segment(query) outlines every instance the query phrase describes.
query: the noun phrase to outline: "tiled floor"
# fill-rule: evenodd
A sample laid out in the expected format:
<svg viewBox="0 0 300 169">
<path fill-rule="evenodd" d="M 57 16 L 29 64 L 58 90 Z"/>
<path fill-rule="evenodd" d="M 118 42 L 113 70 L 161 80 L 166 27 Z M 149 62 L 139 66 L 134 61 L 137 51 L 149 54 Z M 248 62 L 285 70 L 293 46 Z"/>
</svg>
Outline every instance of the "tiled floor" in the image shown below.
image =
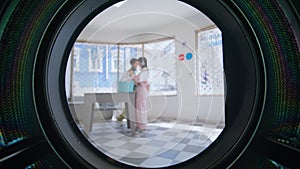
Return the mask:
<svg viewBox="0 0 300 169">
<path fill-rule="evenodd" d="M 132 136 L 129 129 L 127 129 L 125 122 L 121 123 L 113 121 L 102 123 L 97 123 L 93 125 L 93 129 L 89 134 L 90 141 L 102 152 L 111 158 L 120 162 L 133 166 L 150 168 L 163 167 L 174 165 L 189 159 L 200 153 L 214 141 L 222 131 L 222 129 L 211 126 L 192 126 L 190 125 L 166 122 L 161 122 L 149 123 L 147 126 L 147 130 L 145 134 L 141 135 Z"/>
</svg>

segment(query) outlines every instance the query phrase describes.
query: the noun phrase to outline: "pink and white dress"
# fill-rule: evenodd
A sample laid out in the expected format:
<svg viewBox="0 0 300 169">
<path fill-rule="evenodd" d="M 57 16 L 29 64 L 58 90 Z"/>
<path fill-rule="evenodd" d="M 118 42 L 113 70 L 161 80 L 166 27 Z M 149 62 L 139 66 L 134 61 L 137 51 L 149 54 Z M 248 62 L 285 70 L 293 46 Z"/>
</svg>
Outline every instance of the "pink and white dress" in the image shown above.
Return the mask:
<svg viewBox="0 0 300 169">
<path fill-rule="evenodd" d="M 146 129 L 147 125 L 147 99 L 149 92 L 149 86 L 148 82 L 149 76 L 149 71 L 147 68 L 143 68 L 141 72 L 136 76 L 135 75 L 134 80 L 137 84 L 136 91 L 136 125 L 139 129 L 144 130 Z"/>
</svg>

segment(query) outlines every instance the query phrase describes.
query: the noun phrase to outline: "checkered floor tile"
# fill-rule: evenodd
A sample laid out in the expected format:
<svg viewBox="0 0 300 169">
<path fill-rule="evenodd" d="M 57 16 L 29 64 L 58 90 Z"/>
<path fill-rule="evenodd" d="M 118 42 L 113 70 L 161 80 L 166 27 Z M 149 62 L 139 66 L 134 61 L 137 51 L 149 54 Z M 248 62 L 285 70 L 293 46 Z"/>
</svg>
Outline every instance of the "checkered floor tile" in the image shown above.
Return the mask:
<svg viewBox="0 0 300 169">
<path fill-rule="evenodd" d="M 159 167 L 164 167 L 174 165 L 187 160 L 195 156 L 200 153 L 214 141 L 222 131 L 222 129 L 202 126 L 194 126 L 182 124 L 162 122 L 150 123 L 147 126 L 147 130 L 143 135 L 132 136 L 129 129 L 127 129 L 125 122 L 119 123 L 121 122 L 109 121 L 111 122 L 99 123 L 93 124 L 93 130 L 88 135 L 91 142 L 102 152 L 111 158 L 120 162 L 133 166 L 154 168 Z"/>
</svg>

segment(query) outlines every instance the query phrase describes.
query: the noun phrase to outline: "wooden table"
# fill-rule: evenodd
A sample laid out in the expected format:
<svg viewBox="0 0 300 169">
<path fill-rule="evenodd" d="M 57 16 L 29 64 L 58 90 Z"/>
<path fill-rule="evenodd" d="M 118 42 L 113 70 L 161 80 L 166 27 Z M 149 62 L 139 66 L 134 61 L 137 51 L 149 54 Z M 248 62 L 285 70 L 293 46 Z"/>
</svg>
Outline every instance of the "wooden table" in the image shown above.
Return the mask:
<svg viewBox="0 0 300 169">
<path fill-rule="evenodd" d="M 127 123 L 127 127 L 131 129 L 131 134 L 134 135 L 135 133 L 135 95 L 134 91 L 129 93 L 85 93 L 84 96 L 84 106 L 85 114 L 83 120 L 83 125 L 85 132 L 89 133 L 92 129 L 94 114 L 94 103 L 98 102 L 103 105 L 107 103 L 112 103 L 115 105 L 120 104 L 118 103 L 124 102 L 125 104 L 125 108 L 127 109 L 126 113 Z"/>
</svg>

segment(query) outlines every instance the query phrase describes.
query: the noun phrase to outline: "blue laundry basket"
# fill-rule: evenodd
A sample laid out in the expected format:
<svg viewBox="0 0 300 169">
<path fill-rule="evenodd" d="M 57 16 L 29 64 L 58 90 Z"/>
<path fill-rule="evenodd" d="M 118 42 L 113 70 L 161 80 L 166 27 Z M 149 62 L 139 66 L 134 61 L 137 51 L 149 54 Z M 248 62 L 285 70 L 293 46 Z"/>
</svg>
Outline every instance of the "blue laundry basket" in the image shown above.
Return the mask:
<svg viewBox="0 0 300 169">
<path fill-rule="evenodd" d="M 119 81 L 118 84 L 118 92 L 133 92 L 134 90 L 134 81 Z"/>
</svg>

